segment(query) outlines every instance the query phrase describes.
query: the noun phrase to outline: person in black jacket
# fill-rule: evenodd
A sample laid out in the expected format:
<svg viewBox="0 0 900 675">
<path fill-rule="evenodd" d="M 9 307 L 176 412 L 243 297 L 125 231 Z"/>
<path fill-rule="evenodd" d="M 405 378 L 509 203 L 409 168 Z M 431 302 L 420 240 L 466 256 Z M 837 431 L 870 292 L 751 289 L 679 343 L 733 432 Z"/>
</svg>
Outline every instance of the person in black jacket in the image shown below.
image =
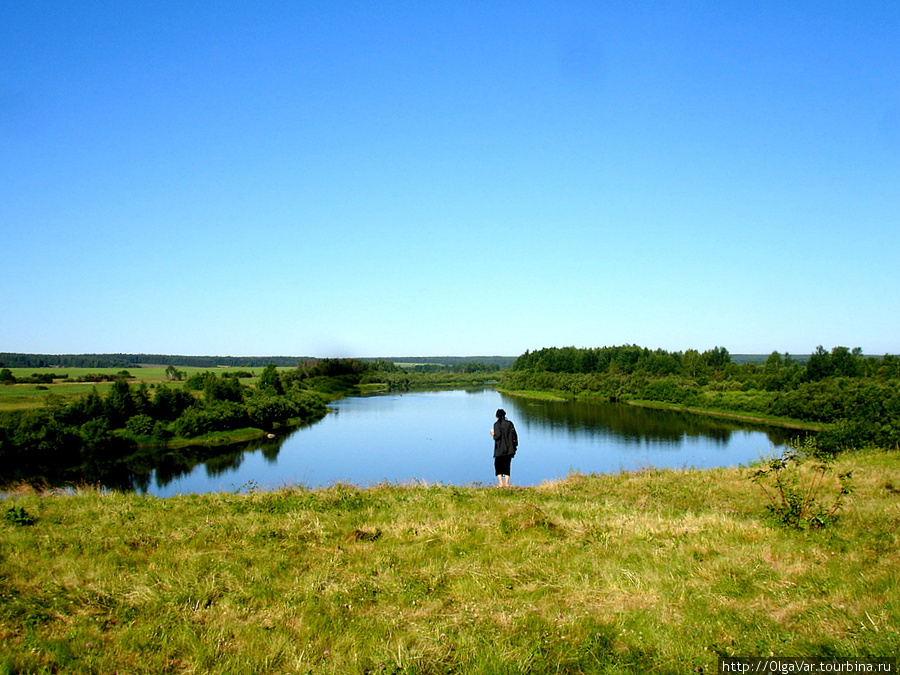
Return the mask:
<svg viewBox="0 0 900 675">
<path fill-rule="evenodd" d="M 518 443 L 517 433 L 514 424 L 506 418 L 506 412 L 502 409 L 498 409 L 496 413 L 496 420 L 490 432 L 494 440 L 494 458 L 495 472 L 498 482 L 498 487 L 509 487 L 511 459 L 515 456 Z"/>
</svg>

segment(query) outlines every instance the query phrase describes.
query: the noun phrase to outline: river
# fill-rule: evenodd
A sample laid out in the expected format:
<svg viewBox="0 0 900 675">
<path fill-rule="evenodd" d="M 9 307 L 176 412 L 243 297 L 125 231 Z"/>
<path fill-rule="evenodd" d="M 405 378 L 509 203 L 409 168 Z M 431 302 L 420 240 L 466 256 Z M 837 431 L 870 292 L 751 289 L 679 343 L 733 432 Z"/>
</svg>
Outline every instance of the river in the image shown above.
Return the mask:
<svg viewBox="0 0 900 675">
<path fill-rule="evenodd" d="M 534 401 L 485 389 L 401 393 L 344 399 L 331 404 L 332 411 L 320 421 L 298 428 L 278 440 L 255 444 L 191 467 L 172 463 L 157 467 L 138 482 L 138 490 L 160 496 L 191 493 L 271 489 L 296 485 L 315 488 L 342 482 L 365 487 L 383 482 L 466 485 L 493 484 L 492 440 L 489 434 L 497 408 L 503 407 L 519 432 L 519 451 L 512 464 L 512 485 L 531 486 L 565 477 L 569 472 L 606 473 L 650 467 L 671 468 L 737 466 L 780 452 L 780 447 L 797 432 L 773 427 L 745 424 L 721 418 L 608 403 Z"/>
</svg>

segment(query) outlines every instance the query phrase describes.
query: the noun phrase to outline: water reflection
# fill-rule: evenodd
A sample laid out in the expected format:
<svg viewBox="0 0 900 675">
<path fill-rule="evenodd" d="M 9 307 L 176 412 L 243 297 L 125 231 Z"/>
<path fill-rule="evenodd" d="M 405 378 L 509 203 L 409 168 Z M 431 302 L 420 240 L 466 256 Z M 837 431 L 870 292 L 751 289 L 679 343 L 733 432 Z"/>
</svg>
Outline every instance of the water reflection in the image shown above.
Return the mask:
<svg viewBox="0 0 900 675">
<path fill-rule="evenodd" d="M 202 468 L 204 475 L 208 478 L 213 479 L 238 473 L 245 461 L 254 456 L 259 456 L 268 464 L 273 465 L 277 464 L 280 451 L 287 437 L 283 435 L 272 439 L 266 439 L 222 447 L 191 446 L 168 452 L 155 465 L 151 459 L 145 466 L 149 471 L 141 472 L 141 491 L 149 491 L 151 478 L 157 488 L 163 488 L 188 476 Z"/>
<path fill-rule="evenodd" d="M 660 443 L 679 443 L 686 437 L 702 437 L 714 443 L 727 444 L 733 433 L 755 429 L 767 435 L 773 445 L 782 445 L 790 438 L 796 436 L 798 432 L 781 428 L 734 421 L 721 417 L 702 415 L 687 412 L 648 408 L 625 404 L 577 401 L 560 401 L 530 402 L 521 398 L 505 395 L 503 399 L 506 406 L 515 407 L 526 428 L 530 429 L 534 426 L 562 431 L 574 437 L 585 434 L 612 437 L 625 444 Z"/>
</svg>

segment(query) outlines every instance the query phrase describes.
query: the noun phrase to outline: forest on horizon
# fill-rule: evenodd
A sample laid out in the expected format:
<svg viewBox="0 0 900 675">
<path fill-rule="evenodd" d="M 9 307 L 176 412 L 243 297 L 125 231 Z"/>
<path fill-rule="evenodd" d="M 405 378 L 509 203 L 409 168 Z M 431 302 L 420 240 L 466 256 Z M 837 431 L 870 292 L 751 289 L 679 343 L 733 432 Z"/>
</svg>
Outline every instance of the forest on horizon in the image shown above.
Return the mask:
<svg viewBox="0 0 900 675">
<path fill-rule="evenodd" d="M 148 365 L 204 368 L 227 367 L 261 368 L 273 364 L 279 367 L 296 367 L 300 364 L 330 357 L 296 356 L 243 356 L 187 355 L 106 353 L 90 354 L 39 354 L 7 352 L 0 352 L 0 368 L 47 368 L 51 367 L 74 368 L 137 368 Z M 505 368 L 510 367 L 517 357 L 496 355 L 488 356 L 447 356 L 361 357 L 358 361 L 388 361 L 396 363 L 454 365 L 465 363 L 478 362 Z"/>
<path fill-rule="evenodd" d="M 237 356 L 119 353 L 47 354 L 42 353 L 0 352 L 0 368 L 137 368 L 151 366 L 200 367 L 204 368 L 229 367 L 261 368 L 271 364 L 281 367 L 295 367 L 299 364 L 331 357 L 297 356 Z M 520 356 L 497 355 L 485 356 L 410 356 L 358 357 L 360 361 L 386 361 L 402 364 L 453 366 L 466 363 L 477 362 L 497 366 L 502 369 L 511 367 Z M 735 363 L 764 363 L 770 354 L 748 354 L 730 354 L 731 361 Z M 799 363 L 804 363 L 810 356 L 784 353 Z"/>
</svg>

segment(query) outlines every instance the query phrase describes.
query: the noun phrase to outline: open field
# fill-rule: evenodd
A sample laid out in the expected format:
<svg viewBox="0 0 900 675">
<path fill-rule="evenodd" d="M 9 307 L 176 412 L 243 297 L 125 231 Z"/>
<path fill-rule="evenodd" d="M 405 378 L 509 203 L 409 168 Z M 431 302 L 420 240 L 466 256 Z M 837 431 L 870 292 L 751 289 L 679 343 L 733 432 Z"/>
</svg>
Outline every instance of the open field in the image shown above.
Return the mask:
<svg viewBox="0 0 900 675">
<path fill-rule="evenodd" d="M 0 411 L 38 407 L 46 404 L 48 397 L 54 396 L 66 402 L 79 398 L 95 388 L 101 396 L 105 396 L 111 386 L 111 382 L 66 382 L 63 378 L 75 380 L 93 375 L 114 375 L 122 371 L 122 368 L 11 368 L 12 375 L 18 379 L 29 378 L 35 375 L 51 374 L 55 379 L 51 384 L 20 383 L 14 384 L 0 384 Z M 127 369 L 131 377 L 128 382 L 135 383 L 145 382 L 149 386 L 155 386 L 159 384 L 175 387 L 181 386 L 184 380 L 194 374 L 211 371 L 220 376 L 228 372 L 250 372 L 257 376 L 262 372 L 263 368 L 222 367 L 218 368 L 184 367 L 177 369 L 184 373 L 184 378 L 178 382 L 167 379 L 165 366 L 151 366 L 147 367 Z M 243 378 L 242 383 L 255 383 L 256 378 Z M 289 368 L 279 368 L 279 370 L 292 370 Z"/>
<path fill-rule="evenodd" d="M 749 469 L 649 471 L 599 476 L 572 475 L 565 481 L 530 489 L 384 485 L 365 490 L 340 485 L 317 491 L 299 489 L 161 498 L 87 490 L 66 496 L 23 491 L 1 504 L 4 511 L 20 508 L 0 526 L 0 673 L 593 673 L 610 672 L 713 673 L 719 656 L 896 657 L 900 652 L 900 452 L 872 452 L 843 455 L 838 470 L 853 470 L 856 491 L 838 523 L 819 531 L 791 531 L 766 520 L 761 489 L 748 480 Z"/>
</svg>

